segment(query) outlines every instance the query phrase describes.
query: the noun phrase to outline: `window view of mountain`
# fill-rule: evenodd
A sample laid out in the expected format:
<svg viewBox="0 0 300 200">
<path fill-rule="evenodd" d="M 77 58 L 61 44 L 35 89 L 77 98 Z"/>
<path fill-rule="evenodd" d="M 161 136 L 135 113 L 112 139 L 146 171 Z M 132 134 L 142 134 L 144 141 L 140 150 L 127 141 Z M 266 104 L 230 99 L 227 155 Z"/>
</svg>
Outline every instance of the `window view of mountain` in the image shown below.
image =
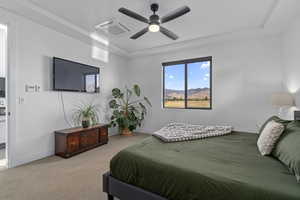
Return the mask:
<svg viewBox="0 0 300 200">
<path fill-rule="evenodd" d="M 171 108 L 210 108 L 211 97 L 210 82 L 210 61 L 204 61 L 200 62 L 195 62 L 191 63 L 174 65 L 166 66 L 164 69 L 164 107 Z M 187 95 L 185 100 L 185 93 L 186 83 L 187 85 Z"/>
<path fill-rule="evenodd" d="M 210 101 L 210 89 L 208 88 L 197 88 L 195 89 L 189 89 L 187 92 L 187 101 L 188 107 L 209 107 Z M 166 89 L 165 92 L 165 103 L 167 107 L 180 107 L 180 108 L 184 107 L 185 90 L 180 90 Z"/>
</svg>

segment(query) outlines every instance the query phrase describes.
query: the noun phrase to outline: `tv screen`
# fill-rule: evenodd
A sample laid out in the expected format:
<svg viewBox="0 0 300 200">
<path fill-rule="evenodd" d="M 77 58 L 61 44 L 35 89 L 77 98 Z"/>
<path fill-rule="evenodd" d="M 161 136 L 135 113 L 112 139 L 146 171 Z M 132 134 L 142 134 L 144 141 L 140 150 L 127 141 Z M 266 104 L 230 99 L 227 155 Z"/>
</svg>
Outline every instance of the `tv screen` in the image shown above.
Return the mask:
<svg viewBox="0 0 300 200">
<path fill-rule="evenodd" d="M 1 98 L 5 98 L 5 78 L 1 77 L 0 78 L 0 96 Z"/>
<path fill-rule="evenodd" d="M 59 91 L 71 91 L 78 92 L 99 93 L 99 68 L 67 60 L 55 57 L 53 59 L 53 89 Z"/>
</svg>

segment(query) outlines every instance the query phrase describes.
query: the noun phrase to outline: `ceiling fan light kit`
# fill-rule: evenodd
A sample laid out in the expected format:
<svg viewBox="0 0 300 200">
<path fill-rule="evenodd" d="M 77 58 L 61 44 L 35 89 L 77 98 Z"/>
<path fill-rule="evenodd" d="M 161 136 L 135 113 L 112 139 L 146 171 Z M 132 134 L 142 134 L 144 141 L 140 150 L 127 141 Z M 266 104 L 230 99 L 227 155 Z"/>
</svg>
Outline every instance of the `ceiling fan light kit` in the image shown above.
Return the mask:
<svg viewBox="0 0 300 200">
<path fill-rule="evenodd" d="M 151 9 L 153 12 L 149 19 L 146 18 L 132 11 L 125 8 L 121 8 L 120 7 L 119 12 L 144 23 L 148 23 L 148 27 L 145 28 L 140 31 L 134 35 L 129 38 L 134 39 L 136 39 L 140 37 L 149 31 L 152 32 L 160 32 L 171 39 L 175 40 L 179 37 L 174 33 L 167 29 L 161 26 L 161 24 L 168 22 L 177 18 L 189 12 L 190 12 L 190 8 L 186 6 L 181 7 L 166 15 L 161 18 L 157 15 L 156 16 L 157 9 L 158 11 L 159 5 L 155 3 L 151 5 Z"/>
<path fill-rule="evenodd" d="M 150 32 L 156 32 L 160 31 L 160 26 L 157 24 L 154 23 L 150 24 L 148 28 Z"/>
</svg>

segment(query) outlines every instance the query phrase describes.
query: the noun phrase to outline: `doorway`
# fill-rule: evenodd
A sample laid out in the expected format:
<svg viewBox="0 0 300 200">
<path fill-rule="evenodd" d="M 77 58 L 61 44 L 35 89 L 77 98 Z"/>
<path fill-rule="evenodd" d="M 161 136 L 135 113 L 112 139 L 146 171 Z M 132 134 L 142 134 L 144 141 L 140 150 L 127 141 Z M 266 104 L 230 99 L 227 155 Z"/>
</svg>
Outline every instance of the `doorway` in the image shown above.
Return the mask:
<svg viewBox="0 0 300 200">
<path fill-rule="evenodd" d="M 7 26 L 3 24 L 0 24 L 0 170 L 3 169 L 7 168 L 7 154 L 8 156 L 7 149 L 7 129 L 8 125 L 7 112 Z"/>
</svg>

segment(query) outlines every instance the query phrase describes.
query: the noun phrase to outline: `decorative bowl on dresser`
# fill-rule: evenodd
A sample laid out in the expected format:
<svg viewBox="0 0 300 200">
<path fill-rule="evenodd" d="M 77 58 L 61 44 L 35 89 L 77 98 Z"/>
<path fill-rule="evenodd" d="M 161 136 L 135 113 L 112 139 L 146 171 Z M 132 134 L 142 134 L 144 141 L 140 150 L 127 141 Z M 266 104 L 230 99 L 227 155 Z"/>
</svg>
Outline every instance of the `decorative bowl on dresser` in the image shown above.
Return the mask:
<svg viewBox="0 0 300 200">
<path fill-rule="evenodd" d="M 84 128 L 80 127 L 67 129 L 56 131 L 55 132 L 55 154 L 64 158 L 68 158 L 75 155 L 80 153 L 94 148 L 108 143 L 108 124 L 99 124 L 86 128 Z"/>
</svg>

